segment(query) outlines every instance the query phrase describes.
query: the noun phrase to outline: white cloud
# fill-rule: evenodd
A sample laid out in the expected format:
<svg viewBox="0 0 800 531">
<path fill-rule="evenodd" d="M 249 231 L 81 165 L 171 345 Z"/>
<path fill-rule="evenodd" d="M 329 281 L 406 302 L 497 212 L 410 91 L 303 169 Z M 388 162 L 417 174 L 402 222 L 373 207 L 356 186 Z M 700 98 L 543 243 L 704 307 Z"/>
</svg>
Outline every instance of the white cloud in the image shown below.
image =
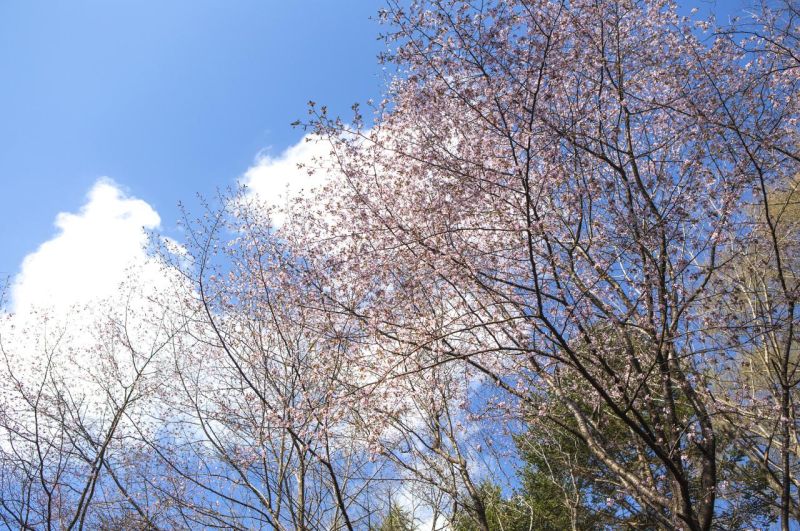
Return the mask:
<svg viewBox="0 0 800 531">
<path fill-rule="evenodd" d="M 110 179 L 100 179 L 87 194 L 86 202 L 77 213 L 61 212 L 56 218 L 57 233 L 24 259 L 12 284 L 10 313 L 0 313 L 0 407 L 48 381 L 53 389 L 60 386 L 79 398 L 94 421 L 113 417 L 111 396 L 121 397 L 139 370 L 146 370 L 147 386 L 168 368 L 166 353 L 160 347 L 174 328 L 166 310 L 175 299 L 181 277 L 158 257 L 148 253 L 148 230 L 157 230 L 160 224 L 160 216 L 147 202 L 127 195 Z M 12 420 L 22 426 L 30 421 L 31 411 L 21 407 Z M 0 450 L 13 437 L 0 428 Z M 165 246 L 174 253 L 184 251 L 176 242 L 168 241 Z M 155 402 L 143 401 L 137 407 L 158 407 Z M 124 336 L 130 343 L 130 349 L 119 338 Z"/>
<path fill-rule="evenodd" d="M 80 305 L 112 295 L 125 279 L 129 268 L 144 265 L 150 261 L 146 249 L 148 237 L 145 231 L 158 228 L 161 220 L 158 214 L 146 201 L 126 196 L 112 180 L 100 179 L 89 191 L 86 202 L 78 213 L 61 212 L 55 222 L 58 233 L 25 258 L 12 284 L 11 303 L 15 312 L 23 313 L 34 307 L 64 309 L 74 305 Z"/>
<path fill-rule="evenodd" d="M 25 257 L 11 287 L 11 314 L 0 314 L 0 342 L 7 353 L 11 353 L 20 367 L 26 364 L 40 365 L 46 354 L 58 351 L 63 363 L 63 376 L 84 380 L 99 366 L 98 341 L 109 334 L 109 322 L 124 323 L 126 334 L 136 349 L 146 350 L 165 333 L 164 312 L 170 302 L 175 300 L 181 276 L 158 257 L 148 253 L 149 230 L 157 230 L 160 224 L 160 216 L 147 202 L 127 195 L 110 179 L 104 178 L 97 181 L 87 194 L 86 202 L 77 213 L 61 212 L 54 221 L 58 232 L 35 251 Z M 184 250 L 172 240 L 166 242 L 166 248 L 173 252 Z M 28 372 L 34 379 L 40 376 L 35 369 Z M 44 348 L 57 340 L 59 348 Z"/>
<path fill-rule="evenodd" d="M 319 171 L 309 175 L 308 169 L 314 165 L 314 160 L 329 160 L 331 147 L 328 142 L 313 135 L 307 135 L 296 144 L 286 149 L 277 157 L 266 155 L 259 156 L 254 166 L 247 170 L 241 181 L 262 200 L 276 209 L 271 220 L 277 225 L 281 225 L 285 218 L 285 211 L 297 200 L 306 196 L 315 188 L 324 184 L 329 178 L 325 172 Z"/>
</svg>

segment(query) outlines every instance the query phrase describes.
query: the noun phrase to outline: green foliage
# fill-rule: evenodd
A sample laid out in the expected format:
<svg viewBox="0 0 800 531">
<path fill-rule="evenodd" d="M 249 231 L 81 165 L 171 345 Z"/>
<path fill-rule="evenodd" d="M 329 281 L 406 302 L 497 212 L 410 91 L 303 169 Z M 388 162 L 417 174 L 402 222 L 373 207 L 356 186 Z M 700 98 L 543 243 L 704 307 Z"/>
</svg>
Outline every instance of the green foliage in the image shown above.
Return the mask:
<svg viewBox="0 0 800 531">
<path fill-rule="evenodd" d="M 579 529 L 601 528 L 607 514 L 590 506 L 597 502 L 590 495 L 592 479 L 588 462 L 590 458 L 588 449 L 568 434 L 559 431 L 560 440 L 545 441 L 540 434 L 532 430 L 517 439 L 518 448 L 525 463 L 520 475 L 521 485 L 512 495 L 504 496 L 500 487 L 490 480 L 481 485 L 480 490 L 490 531 L 520 531 L 534 529 L 545 531 L 571 529 L 575 527 Z M 476 531 L 481 529 L 474 515 L 462 511 L 454 517 L 454 527 L 456 531 Z"/>
<path fill-rule="evenodd" d="M 529 530 L 533 520 L 531 512 L 526 499 L 518 495 L 512 496 L 507 498 L 503 496 L 500 487 L 491 482 L 485 482 L 480 487 L 480 492 L 486 511 L 486 517 L 491 530 L 518 531 Z M 454 531 L 477 531 L 481 529 L 473 515 L 466 512 L 460 512 L 455 515 L 453 527 Z"/>
<path fill-rule="evenodd" d="M 372 527 L 370 531 L 414 531 L 415 528 L 413 518 L 408 512 L 395 503 L 392 503 L 386 516 L 377 527 Z"/>
<path fill-rule="evenodd" d="M 514 439 L 523 464 L 519 475 L 520 487 L 512 494 L 504 497 L 500 488 L 490 479 L 480 488 L 490 531 L 594 529 L 651 529 L 659 527 L 655 516 L 629 499 L 620 499 L 617 485 L 599 479 L 608 476 L 604 464 L 594 457 L 584 442 L 574 434 L 576 428 L 574 419 L 568 410 L 550 397 L 549 416 L 559 418 L 559 424 L 538 419 L 532 422 L 526 432 Z M 619 450 L 616 456 L 620 462 L 636 466 L 637 453 L 632 449 L 629 433 L 621 423 L 607 416 L 603 425 L 603 435 L 609 447 Z M 481 529 L 475 516 L 463 510 L 454 519 L 456 531 L 477 531 Z M 572 397 L 578 403 L 578 397 Z"/>
</svg>

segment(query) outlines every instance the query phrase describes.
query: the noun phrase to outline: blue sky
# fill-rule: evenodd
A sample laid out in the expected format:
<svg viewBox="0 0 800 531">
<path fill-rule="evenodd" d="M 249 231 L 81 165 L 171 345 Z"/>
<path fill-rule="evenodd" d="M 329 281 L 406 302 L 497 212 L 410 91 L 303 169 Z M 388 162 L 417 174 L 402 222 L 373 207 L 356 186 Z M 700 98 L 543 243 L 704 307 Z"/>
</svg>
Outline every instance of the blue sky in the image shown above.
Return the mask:
<svg viewBox="0 0 800 531">
<path fill-rule="evenodd" d="M 382 4 L 379 0 L 234 0 L 132 0 L 8 1 L 0 3 L 0 160 L 0 276 L 15 275 L 24 256 L 57 232 L 52 223 L 59 212 L 75 212 L 84 204 L 87 193 L 100 176 L 109 176 L 129 194 L 145 200 L 160 214 L 164 231 L 172 233 L 177 215 L 176 204 L 180 199 L 191 203 L 196 193 L 213 194 L 216 188 L 233 184 L 263 149 L 275 155 L 301 138 L 303 132 L 289 127 L 293 120 L 305 117 L 307 100 L 326 102 L 334 112 L 346 114 L 353 102 L 379 96 L 385 79 L 375 57 L 383 45 L 375 39 L 381 28 L 371 19 Z"/>
</svg>

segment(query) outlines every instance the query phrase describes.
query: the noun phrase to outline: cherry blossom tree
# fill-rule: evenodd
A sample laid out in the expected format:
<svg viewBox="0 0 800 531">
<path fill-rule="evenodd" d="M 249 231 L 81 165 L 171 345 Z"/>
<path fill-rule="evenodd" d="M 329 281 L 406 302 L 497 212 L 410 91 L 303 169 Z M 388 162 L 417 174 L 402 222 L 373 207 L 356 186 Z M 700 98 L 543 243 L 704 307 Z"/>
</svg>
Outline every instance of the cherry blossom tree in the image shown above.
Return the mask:
<svg viewBox="0 0 800 531">
<path fill-rule="evenodd" d="M 151 307 L 141 316 L 134 316 L 142 307 L 114 304 L 90 309 L 73 308 L 69 318 L 42 311 L 23 316 L 7 313 L 0 324 L 0 355 L 2 359 L 2 399 L 0 407 L 0 520 L 8 527 L 31 529 L 66 529 L 109 526 L 126 522 L 128 527 L 158 528 L 163 510 L 150 493 L 139 434 L 148 431 L 146 419 L 163 380 L 160 376 L 165 348 L 175 334 L 166 315 Z"/>
<path fill-rule="evenodd" d="M 708 530 L 728 505 L 718 484 L 721 454 L 716 404 L 709 372 L 734 355 L 722 342 L 718 325 L 731 317 L 710 303 L 712 288 L 735 248 L 748 237 L 748 199 L 797 171 L 796 72 L 791 64 L 777 69 L 773 53 L 714 32 L 714 22 L 681 17 L 675 4 L 666 0 L 609 2 L 540 0 L 532 2 L 419 1 L 407 6 L 393 3 L 383 12 L 394 48 L 387 56 L 400 73 L 369 129 L 358 112 L 349 126 L 312 107 L 316 132 L 331 141 L 335 180 L 295 218 L 298 226 L 285 232 L 324 270 L 336 270 L 342 284 L 360 292 L 359 305 L 338 302 L 363 321 L 385 356 L 424 361 L 432 353 L 480 373 L 522 404 L 545 392 L 568 408 L 573 430 L 604 468 L 603 480 L 619 486 L 619 504 L 651 514 L 666 527 Z M 783 60 L 793 59 L 793 40 L 773 41 Z M 626 437 L 609 440 L 605 428 L 617 424 Z"/>
<path fill-rule="evenodd" d="M 720 290 L 728 307 L 724 328 L 733 363 L 724 369 L 719 387 L 720 412 L 732 433 L 730 437 L 748 458 L 745 464 L 758 467 L 764 475 L 767 491 L 759 496 L 764 504 L 776 507 L 783 529 L 789 529 L 790 518 L 800 519 L 800 501 L 798 491 L 798 388 L 800 378 L 796 348 L 796 330 L 798 305 L 797 262 L 797 167 L 798 157 L 796 136 L 780 133 L 779 120 L 786 120 L 795 125 L 798 101 L 795 94 L 800 66 L 798 20 L 800 9 L 796 2 L 786 1 L 764 6 L 755 20 L 719 32 L 733 42 L 752 63 L 758 76 L 753 78 L 749 90 L 763 98 L 768 98 L 772 113 L 763 113 L 755 119 L 746 119 L 726 109 L 726 126 L 732 131 L 755 178 L 749 223 L 733 252 L 731 266 L 720 279 Z"/>
<path fill-rule="evenodd" d="M 364 525 L 382 505 L 371 499 L 373 481 L 381 476 L 381 465 L 355 437 L 355 403 L 360 396 L 345 384 L 355 378 L 352 367 L 354 340 L 347 315 L 343 320 L 320 296 L 317 279 L 274 233 L 268 206 L 240 192 L 222 199 L 220 208 L 208 211 L 204 218 L 186 224 L 189 240 L 186 251 L 174 264 L 191 281 L 182 311 L 186 333 L 174 350 L 174 389 L 166 412 L 180 414 L 162 421 L 178 434 L 155 445 L 170 470 L 194 487 L 195 494 L 182 502 L 197 524 L 286 529 L 353 529 Z"/>
</svg>

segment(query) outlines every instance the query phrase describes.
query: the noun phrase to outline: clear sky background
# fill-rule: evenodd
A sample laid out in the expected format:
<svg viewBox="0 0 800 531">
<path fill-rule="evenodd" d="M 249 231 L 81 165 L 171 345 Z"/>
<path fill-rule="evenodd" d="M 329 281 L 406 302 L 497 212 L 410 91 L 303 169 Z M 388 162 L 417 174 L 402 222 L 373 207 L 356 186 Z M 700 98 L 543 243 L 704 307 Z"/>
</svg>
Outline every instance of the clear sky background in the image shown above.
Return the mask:
<svg viewBox="0 0 800 531">
<path fill-rule="evenodd" d="M 276 157 L 299 141 L 304 133 L 288 124 L 306 115 L 308 99 L 327 104 L 333 113 L 348 116 L 350 104 L 380 97 L 386 78 L 375 57 L 384 46 L 377 38 L 381 28 L 373 18 L 384 2 L 377 0 L 2 0 L 0 8 L 0 278 L 18 275 L 23 260 L 51 238 L 61 243 L 38 257 L 41 273 L 28 275 L 30 284 L 44 289 L 71 282 L 76 271 L 93 262 L 95 269 L 86 272 L 89 281 L 106 268 L 101 256 L 139 246 L 137 236 L 124 246 L 117 234 L 136 224 L 158 227 L 152 216 L 160 217 L 160 232 L 176 237 L 177 201 L 195 204 L 196 193 L 213 196 L 216 189 L 235 184 L 248 170 L 259 166 L 263 183 L 280 174 L 290 181 L 295 158 L 308 155 L 296 149 L 279 164 L 258 165 L 259 153 Z M 700 0 L 683 4 L 687 13 L 692 6 L 728 17 L 742 0 Z M 110 189 L 90 191 L 103 176 L 111 178 L 124 193 L 120 198 Z M 57 274 L 62 261 L 71 261 L 70 269 Z M 146 205 L 124 201 L 126 196 L 142 199 Z M 60 212 L 84 214 L 57 219 Z M 63 238 L 65 222 L 72 232 Z"/>
<path fill-rule="evenodd" d="M 261 151 L 276 155 L 300 139 L 303 133 L 288 124 L 306 116 L 306 102 L 311 99 L 327 104 L 336 113 L 346 114 L 353 102 L 379 97 L 385 79 L 375 57 L 384 45 L 375 39 L 382 28 L 373 20 L 381 0 L 71 0 L 67 1 L 3 0 L 0 7 L 0 276 L 15 275 L 24 256 L 57 232 L 52 223 L 59 212 L 78 212 L 94 182 L 103 175 L 111 178 L 129 194 L 145 200 L 161 215 L 162 229 L 169 234 L 177 218 L 176 204 L 180 199 L 191 203 L 196 193 L 208 194 L 235 183 Z"/>
</svg>

